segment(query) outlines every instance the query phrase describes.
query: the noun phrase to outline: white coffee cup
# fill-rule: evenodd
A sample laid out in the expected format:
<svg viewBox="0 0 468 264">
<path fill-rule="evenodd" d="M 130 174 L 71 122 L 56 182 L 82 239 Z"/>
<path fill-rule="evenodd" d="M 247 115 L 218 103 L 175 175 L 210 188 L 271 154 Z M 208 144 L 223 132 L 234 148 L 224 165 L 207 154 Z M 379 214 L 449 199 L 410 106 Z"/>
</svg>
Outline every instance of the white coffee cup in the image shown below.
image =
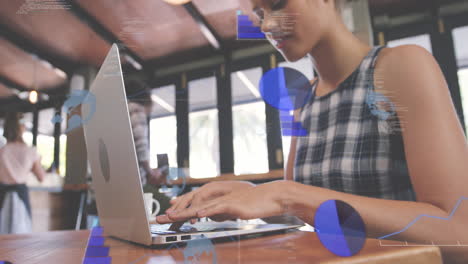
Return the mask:
<svg viewBox="0 0 468 264">
<path fill-rule="evenodd" d="M 155 199 L 153 197 L 153 193 L 144 193 L 145 208 L 146 210 L 147 217 L 150 221 L 154 221 L 156 217 L 160 210 L 160 206 L 159 202 Z M 155 209 L 153 213 L 153 204 L 155 205 Z"/>
</svg>

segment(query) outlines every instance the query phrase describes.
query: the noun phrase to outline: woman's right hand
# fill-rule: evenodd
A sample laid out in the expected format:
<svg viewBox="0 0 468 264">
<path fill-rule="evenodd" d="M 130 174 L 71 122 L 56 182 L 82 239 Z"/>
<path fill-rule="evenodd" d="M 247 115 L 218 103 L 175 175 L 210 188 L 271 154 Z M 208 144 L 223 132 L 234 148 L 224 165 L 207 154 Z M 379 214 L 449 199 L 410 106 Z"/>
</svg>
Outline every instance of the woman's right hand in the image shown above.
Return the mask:
<svg viewBox="0 0 468 264">
<path fill-rule="evenodd" d="M 236 190 L 251 188 L 256 185 L 249 182 L 243 181 L 217 181 L 206 184 L 199 188 L 189 193 L 183 195 L 171 201 L 172 206 L 166 211 L 166 213 L 178 211 L 185 209 L 190 206 L 196 206 L 202 203 L 228 194 Z M 190 221 L 194 224 L 194 219 Z"/>
</svg>

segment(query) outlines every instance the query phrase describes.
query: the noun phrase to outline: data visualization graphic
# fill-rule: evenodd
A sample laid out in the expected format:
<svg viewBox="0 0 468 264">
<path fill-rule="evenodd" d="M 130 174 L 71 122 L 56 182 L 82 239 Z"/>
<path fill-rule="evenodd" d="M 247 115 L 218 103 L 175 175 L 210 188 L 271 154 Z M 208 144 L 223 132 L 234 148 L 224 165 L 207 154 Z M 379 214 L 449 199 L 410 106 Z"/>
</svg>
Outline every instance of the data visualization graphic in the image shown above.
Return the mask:
<svg viewBox="0 0 468 264">
<path fill-rule="evenodd" d="M 249 16 L 244 14 L 240 11 L 241 10 L 237 11 L 237 39 L 240 40 L 262 40 L 266 39 L 266 37 L 264 33 L 262 33 L 261 29 L 259 26 L 255 26 L 253 21 L 250 20 Z"/>
<path fill-rule="evenodd" d="M 67 10 L 71 9 L 71 5 L 69 4 L 68 0 L 26 0 L 20 7 L 16 13 L 16 14 L 21 15 L 26 15 L 31 13 L 35 13 L 46 12 L 57 10 Z"/>
<path fill-rule="evenodd" d="M 424 214 L 418 216 L 406 226 L 402 229 L 396 232 L 386 235 L 379 237 L 381 247 L 382 246 L 425 246 L 429 245 L 442 246 L 446 247 L 459 246 L 468 247 L 468 244 L 464 243 L 457 239 L 457 240 L 450 244 L 443 244 L 437 243 L 433 241 L 428 244 L 417 244 L 413 243 L 403 242 L 403 244 L 383 244 L 382 239 L 388 239 L 392 240 L 392 236 L 393 237 L 406 231 L 419 221 L 424 218 L 428 218 L 430 219 L 447 221 L 447 225 L 450 225 L 450 220 L 452 220 L 457 211 L 464 201 L 468 201 L 468 197 L 461 197 L 457 202 L 448 217 L 443 217 L 435 216 Z M 465 239 L 468 241 L 468 238 Z"/>
<path fill-rule="evenodd" d="M 112 264 L 112 257 L 109 256 L 110 248 L 104 245 L 105 241 L 105 237 L 103 235 L 103 227 L 96 227 L 91 230 L 90 235 L 83 260 L 83 264 Z"/>
<path fill-rule="evenodd" d="M 96 111 L 96 98 L 94 94 L 86 90 L 71 90 L 70 94 L 64 104 L 63 109 L 69 116 L 68 122 L 67 129 L 64 133 L 68 133 L 73 130 L 80 127 L 84 124 L 90 121 Z M 79 112 L 80 111 L 75 111 L 78 107 L 84 105 L 89 106 L 89 114 L 83 118 Z M 62 117 L 59 115 L 55 115 L 51 121 L 53 124 L 60 123 L 63 121 Z"/>
<path fill-rule="evenodd" d="M 263 99 L 267 103 L 280 111 L 281 124 L 283 136 L 296 136 L 300 137 L 307 136 L 309 131 L 301 123 L 296 121 L 294 116 L 293 111 L 301 108 L 305 105 L 313 100 L 315 93 L 314 88 L 309 79 L 302 73 L 294 69 L 286 67 L 279 67 L 271 70 L 264 74 L 260 81 L 259 88 Z"/>
<path fill-rule="evenodd" d="M 314 227 L 321 242 L 328 250 L 337 255 L 343 257 L 349 257 L 358 253 L 364 245 L 366 238 L 366 231 L 364 221 L 356 210 L 348 204 L 342 201 L 336 200 L 330 200 L 321 204 L 319 208 L 317 209 L 314 220 Z"/>
</svg>

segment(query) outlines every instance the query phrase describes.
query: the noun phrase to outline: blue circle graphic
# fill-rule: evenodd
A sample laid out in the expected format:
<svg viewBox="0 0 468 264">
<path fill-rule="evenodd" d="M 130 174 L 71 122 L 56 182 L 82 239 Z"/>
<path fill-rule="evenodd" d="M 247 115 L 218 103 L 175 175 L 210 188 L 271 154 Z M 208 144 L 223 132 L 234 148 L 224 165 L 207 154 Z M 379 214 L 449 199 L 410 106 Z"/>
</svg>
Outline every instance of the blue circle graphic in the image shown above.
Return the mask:
<svg viewBox="0 0 468 264">
<path fill-rule="evenodd" d="M 330 251 L 336 255 L 343 257 L 349 257 L 355 255 L 363 248 L 366 238 L 366 233 L 364 221 L 356 210 L 348 204 L 342 201 L 336 200 L 330 200 L 321 204 L 317 210 L 315 215 L 314 224 L 317 234 L 322 244 Z"/>
<path fill-rule="evenodd" d="M 313 99 L 314 93 L 312 85 L 307 77 L 300 72 L 294 69 L 286 67 L 277 67 L 265 73 L 261 79 L 259 84 L 260 92 L 265 102 L 277 109 L 284 111 L 289 111 L 298 109 L 304 106 L 309 100 Z"/>
</svg>

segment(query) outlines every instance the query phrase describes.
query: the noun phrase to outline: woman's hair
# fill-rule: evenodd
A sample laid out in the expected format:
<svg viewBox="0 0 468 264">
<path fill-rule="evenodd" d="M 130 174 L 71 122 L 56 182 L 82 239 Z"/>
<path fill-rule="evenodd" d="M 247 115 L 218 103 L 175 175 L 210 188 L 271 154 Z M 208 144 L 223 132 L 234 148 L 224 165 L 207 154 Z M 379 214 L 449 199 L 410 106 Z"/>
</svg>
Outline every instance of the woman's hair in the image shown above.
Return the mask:
<svg viewBox="0 0 468 264">
<path fill-rule="evenodd" d="M 148 88 L 146 84 L 140 81 L 132 79 L 128 80 L 125 80 L 125 87 L 127 95 L 128 101 L 131 102 L 137 103 L 143 106 L 148 106 L 152 105 L 151 92 L 149 88 Z"/>
<path fill-rule="evenodd" d="M 24 143 L 22 136 L 21 126 L 20 119 L 22 118 L 22 114 L 20 113 L 12 112 L 8 112 L 5 117 L 4 130 L 4 135 L 3 135 L 6 139 L 8 143 L 16 142 L 20 142 Z"/>
<path fill-rule="evenodd" d="M 343 11 L 345 6 L 348 1 L 349 3 L 349 0 L 335 0 L 335 5 L 336 9 L 339 13 L 340 15 L 342 11 Z"/>
</svg>

